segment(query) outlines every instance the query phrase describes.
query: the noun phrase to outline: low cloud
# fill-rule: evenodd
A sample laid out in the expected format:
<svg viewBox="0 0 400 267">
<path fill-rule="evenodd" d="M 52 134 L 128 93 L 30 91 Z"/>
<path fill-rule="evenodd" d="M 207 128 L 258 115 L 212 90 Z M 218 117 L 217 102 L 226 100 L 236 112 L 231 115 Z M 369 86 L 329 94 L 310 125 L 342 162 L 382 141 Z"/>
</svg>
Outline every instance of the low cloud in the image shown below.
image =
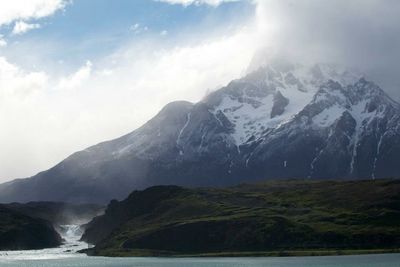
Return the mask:
<svg viewBox="0 0 400 267">
<path fill-rule="evenodd" d="M 400 80 L 397 73 L 400 68 L 400 1 L 392 0 L 354 0 L 350 1 L 342 0 L 329 1 L 311 0 L 258 0 L 257 14 L 258 18 L 258 24 L 264 32 L 268 32 L 260 42 L 266 46 L 265 54 L 276 54 L 287 58 L 292 61 L 305 62 L 326 62 L 338 64 L 351 68 L 357 68 L 366 73 L 369 78 L 377 82 L 393 96 L 400 98 Z"/>
</svg>

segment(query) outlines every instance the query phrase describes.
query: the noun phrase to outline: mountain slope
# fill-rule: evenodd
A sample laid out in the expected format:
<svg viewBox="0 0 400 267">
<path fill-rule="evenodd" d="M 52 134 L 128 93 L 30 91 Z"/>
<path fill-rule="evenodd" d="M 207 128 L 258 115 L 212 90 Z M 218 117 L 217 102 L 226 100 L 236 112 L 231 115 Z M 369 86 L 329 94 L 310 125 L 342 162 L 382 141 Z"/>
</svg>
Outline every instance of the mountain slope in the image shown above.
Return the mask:
<svg viewBox="0 0 400 267">
<path fill-rule="evenodd" d="M 171 184 L 186 186 L 220 186 L 268 178 L 375 178 L 396 177 L 400 175 L 400 168 L 396 161 L 400 155 L 400 107 L 375 84 L 345 71 L 340 71 L 325 65 L 316 65 L 310 68 L 291 64 L 275 64 L 260 69 L 245 76 L 212 93 L 197 104 L 181 101 L 168 104 L 154 118 L 138 129 L 117 139 L 99 144 L 74 154 L 54 167 L 31 178 L 13 181 L 0 186 L 0 201 L 27 201 L 42 200 L 76 202 L 106 202 L 113 198 L 123 198 L 133 189 L 141 189 L 152 185 Z"/>
</svg>

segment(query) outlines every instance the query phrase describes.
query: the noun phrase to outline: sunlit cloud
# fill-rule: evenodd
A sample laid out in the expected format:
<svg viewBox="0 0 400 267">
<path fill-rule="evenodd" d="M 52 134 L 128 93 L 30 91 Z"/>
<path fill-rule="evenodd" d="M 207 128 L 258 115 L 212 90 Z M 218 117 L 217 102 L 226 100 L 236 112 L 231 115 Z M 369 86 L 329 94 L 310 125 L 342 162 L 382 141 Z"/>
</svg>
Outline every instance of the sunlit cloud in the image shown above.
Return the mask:
<svg viewBox="0 0 400 267">
<path fill-rule="evenodd" d="M 71 75 L 67 77 L 61 79 L 58 85 L 59 88 L 64 89 L 70 89 L 77 88 L 90 78 L 92 70 L 92 63 L 89 61 L 87 61 L 84 66 L 81 67 L 81 68 Z"/>
<path fill-rule="evenodd" d="M 12 29 L 12 34 L 16 35 L 25 33 L 31 30 L 40 28 L 40 24 L 34 23 L 27 23 L 23 21 L 17 21 L 14 26 L 13 31 Z"/>
<path fill-rule="evenodd" d="M 0 4 L 0 26 L 3 25 L 12 23 L 14 21 L 25 21 L 43 18 L 52 15 L 57 11 L 64 8 L 67 5 L 68 1 L 64 0 L 28 0 L 30 1 L 22 0 L 15 0 L 11 1 L 2 1 Z"/>
<path fill-rule="evenodd" d="M 31 72 L 25 71 L 19 67 L 15 65 L 8 62 L 4 57 L 0 57 L 0 103 L 4 103 L 14 97 L 22 98 L 26 98 L 32 93 L 36 91 L 41 90 L 46 87 L 48 80 L 48 76 L 43 72 Z"/>
</svg>

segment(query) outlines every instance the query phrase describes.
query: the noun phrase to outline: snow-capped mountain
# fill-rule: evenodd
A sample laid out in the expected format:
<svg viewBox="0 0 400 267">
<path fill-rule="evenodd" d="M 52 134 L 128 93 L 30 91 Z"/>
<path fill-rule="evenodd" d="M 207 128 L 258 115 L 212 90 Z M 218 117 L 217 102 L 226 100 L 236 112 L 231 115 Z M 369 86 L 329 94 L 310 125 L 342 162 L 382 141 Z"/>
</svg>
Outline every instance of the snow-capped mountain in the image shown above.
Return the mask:
<svg viewBox="0 0 400 267">
<path fill-rule="evenodd" d="M 250 74 L 242 79 L 234 81 L 226 87 L 209 96 L 206 100 L 213 108 L 214 113 L 222 112 L 235 126 L 235 130 L 233 136 L 237 145 L 241 145 L 247 142 L 249 138 L 256 138 L 260 137 L 265 129 L 275 128 L 291 119 L 296 114 L 300 112 L 313 98 L 320 86 L 331 79 L 337 81 L 346 86 L 355 82 L 358 77 L 346 72 L 338 72 L 330 67 L 325 65 L 317 65 L 310 68 L 286 64 L 281 66 L 268 67 L 262 68 L 257 71 Z M 216 101 L 220 102 L 216 105 L 212 103 Z"/>
<path fill-rule="evenodd" d="M 0 201 L 58 200 L 77 202 L 104 202 L 114 198 L 124 198 L 131 190 L 159 184 L 175 184 L 187 186 L 217 186 L 264 179 L 292 178 L 325 179 L 348 179 L 396 177 L 400 175 L 400 165 L 396 163 L 400 157 L 400 105 L 387 96 L 382 89 L 358 75 L 325 65 L 317 65 L 310 67 L 286 63 L 267 66 L 249 74 L 208 95 L 205 99 L 195 104 L 182 101 L 168 104 L 154 118 L 138 129 L 117 139 L 99 144 L 74 154 L 54 167 L 33 177 L 0 185 Z"/>
</svg>

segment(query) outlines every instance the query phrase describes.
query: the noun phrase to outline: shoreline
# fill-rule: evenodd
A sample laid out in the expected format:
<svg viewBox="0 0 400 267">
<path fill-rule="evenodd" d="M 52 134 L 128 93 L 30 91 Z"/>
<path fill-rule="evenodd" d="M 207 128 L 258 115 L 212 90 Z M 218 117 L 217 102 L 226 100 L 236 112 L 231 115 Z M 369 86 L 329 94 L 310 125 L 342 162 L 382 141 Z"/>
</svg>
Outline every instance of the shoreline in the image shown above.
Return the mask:
<svg viewBox="0 0 400 267">
<path fill-rule="evenodd" d="M 232 252 L 218 252 L 196 253 L 178 253 L 166 251 L 143 250 L 139 249 L 134 250 L 114 251 L 106 251 L 103 253 L 96 253 L 91 249 L 85 249 L 77 252 L 79 253 L 83 253 L 90 257 L 92 256 L 111 257 L 155 257 L 178 258 L 198 258 L 237 257 L 301 257 L 324 256 L 346 256 L 357 255 L 392 254 L 400 253 L 400 248 L 393 248 L 391 249 L 350 249 L 308 250 L 291 250 L 269 251 L 254 251 Z"/>
</svg>

